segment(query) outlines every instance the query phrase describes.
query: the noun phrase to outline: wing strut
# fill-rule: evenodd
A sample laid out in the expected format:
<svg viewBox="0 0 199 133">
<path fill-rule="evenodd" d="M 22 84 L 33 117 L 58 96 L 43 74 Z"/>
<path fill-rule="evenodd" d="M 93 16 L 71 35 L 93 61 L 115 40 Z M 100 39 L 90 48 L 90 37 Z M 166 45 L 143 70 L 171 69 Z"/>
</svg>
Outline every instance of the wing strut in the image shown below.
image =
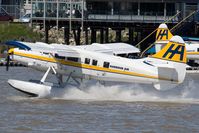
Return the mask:
<svg viewBox="0 0 199 133">
<path fill-rule="evenodd" d="M 51 67 L 49 67 L 46 72 L 43 76 L 41 80 L 40 81 L 40 82 L 42 85 L 45 81 L 47 77 L 47 76 L 49 73 L 51 69 Z"/>
</svg>

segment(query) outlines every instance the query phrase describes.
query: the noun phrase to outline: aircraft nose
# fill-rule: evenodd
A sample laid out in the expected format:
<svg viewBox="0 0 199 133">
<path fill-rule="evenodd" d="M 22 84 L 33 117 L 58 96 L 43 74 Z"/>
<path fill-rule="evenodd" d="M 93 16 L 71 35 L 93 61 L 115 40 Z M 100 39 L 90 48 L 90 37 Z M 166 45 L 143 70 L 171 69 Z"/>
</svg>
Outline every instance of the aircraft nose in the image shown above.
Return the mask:
<svg viewBox="0 0 199 133">
<path fill-rule="evenodd" d="M 8 50 L 8 54 L 11 54 L 9 55 L 14 54 L 14 48 L 12 48 Z"/>
</svg>

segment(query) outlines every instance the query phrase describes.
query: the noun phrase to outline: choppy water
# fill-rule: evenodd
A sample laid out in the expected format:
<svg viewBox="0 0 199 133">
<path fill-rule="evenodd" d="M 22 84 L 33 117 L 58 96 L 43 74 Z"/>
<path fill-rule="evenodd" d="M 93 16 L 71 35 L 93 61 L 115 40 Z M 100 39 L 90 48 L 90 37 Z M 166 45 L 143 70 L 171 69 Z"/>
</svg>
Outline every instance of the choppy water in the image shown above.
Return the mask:
<svg viewBox="0 0 199 133">
<path fill-rule="evenodd" d="M 5 68 L 1 67 L 0 70 L 0 132 L 47 132 L 45 133 L 54 132 L 65 132 L 74 133 L 91 132 L 123 133 L 142 132 L 147 133 L 155 132 L 159 133 L 176 132 L 184 133 L 191 132 L 199 132 L 199 85 L 198 81 L 187 78 L 184 84 L 179 86 L 177 89 L 164 92 L 155 91 L 151 86 L 136 85 L 138 84 L 130 85 L 117 85 L 109 87 L 105 87 L 91 82 L 85 83 L 84 90 L 80 90 L 74 87 L 69 87 L 64 90 L 60 90 L 53 95 L 47 98 L 28 98 L 10 87 L 7 83 L 7 79 L 9 78 L 25 80 L 32 79 L 39 79 L 42 77 L 42 73 L 26 68 L 11 68 L 9 72 L 5 72 Z M 53 78 L 49 80 L 54 80 Z"/>
</svg>

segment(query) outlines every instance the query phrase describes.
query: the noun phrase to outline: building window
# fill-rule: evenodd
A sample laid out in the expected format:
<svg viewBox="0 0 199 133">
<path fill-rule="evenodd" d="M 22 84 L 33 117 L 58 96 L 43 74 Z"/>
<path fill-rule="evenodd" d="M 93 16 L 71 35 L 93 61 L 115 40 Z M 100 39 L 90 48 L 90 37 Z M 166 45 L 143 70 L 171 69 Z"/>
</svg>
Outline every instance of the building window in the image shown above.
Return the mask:
<svg viewBox="0 0 199 133">
<path fill-rule="evenodd" d="M 133 15 L 138 15 L 138 3 L 129 3 L 128 6 L 128 12 Z"/>
<path fill-rule="evenodd" d="M 59 11 L 58 15 L 59 13 L 59 18 L 68 18 L 70 15 L 70 4 L 68 3 L 59 3 Z"/>
<path fill-rule="evenodd" d="M 101 2 L 94 1 L 96 2 L 88 1 L 87 4 L 87 11 L 92 14 L 109 14 L 107 13 L 111 12 L 111 7 L 109 6 L 109 2 L 105 2 L 99 1 Z"/>
<path fill-rule="evenodd" d="M 105 68 L 109 68 L 110 64 L 109 62 L 104 62 L 103 67 Z"/>
<path fill-rule="evenodd" d="M 167 16 L 171 16 L 175 15 L 175 3 L 167 3 L 166 6 L 166 14 Z"/>
<path fill-rule="evenodd" d="M 98 61 L 94 59 L 92 61 L 92 65 L 97 66 L 97 63 Z"/>
<path fill-rule="evenodd" d="M 163 16 L 164 14 L 164 3 L 140 3 L 140 14 L 146 16 Z"/>
<path fill-rule="evenodd" d="M 85 64 L 90 64 L 90 59 L 89 58 L 85 58 Z"/>
<path fill-rule="evenodd" d="M 46 2 L 46 9 L 45 14 L 46 12 L 46 17 L 57 17 L 57 3 L 50 3 Z"/>
<path fill-rule="evenodd" d="M 32 5 L 32 16 L 35 17 L 43 17 L 44 15 L 44 3 L 38 2 L 39 3 L 33 2 Z"/>
</svg>

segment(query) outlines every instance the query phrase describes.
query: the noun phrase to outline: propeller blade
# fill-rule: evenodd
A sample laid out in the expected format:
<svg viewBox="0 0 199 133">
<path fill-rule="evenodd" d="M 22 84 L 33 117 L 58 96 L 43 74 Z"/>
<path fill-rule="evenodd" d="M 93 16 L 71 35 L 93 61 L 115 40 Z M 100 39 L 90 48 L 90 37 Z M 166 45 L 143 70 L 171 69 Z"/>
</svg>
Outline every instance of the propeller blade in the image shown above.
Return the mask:
<svg viewBox="0 0 199 133">
<path fill-rule="evenodd" d="M 10 70 L 9 69 L 10 59 L 10 55 L 8 54 L 7 58 L 6 67 L 6 71 Z"/>
</svg>

